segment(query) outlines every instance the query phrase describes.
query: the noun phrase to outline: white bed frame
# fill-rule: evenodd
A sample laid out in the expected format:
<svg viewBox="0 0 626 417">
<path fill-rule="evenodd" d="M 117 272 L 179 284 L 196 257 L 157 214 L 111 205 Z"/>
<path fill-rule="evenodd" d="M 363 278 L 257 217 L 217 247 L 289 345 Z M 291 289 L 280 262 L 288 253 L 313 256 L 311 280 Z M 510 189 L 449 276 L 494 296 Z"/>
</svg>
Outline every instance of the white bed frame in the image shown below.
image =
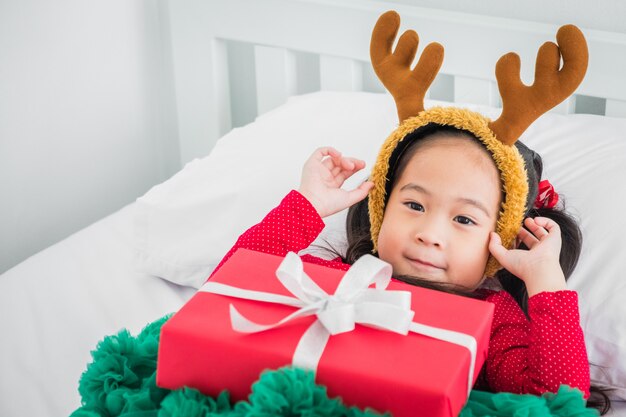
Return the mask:
<svg viewBox="0 0 626 417">
<path fill-rule="evenodd" d="M 446 54 L 440 73 L 431 90 L 431 98 L 451 101 L 499 106 L 500 99 L 495 80 L 495 64 L 500 56 L 511 51 L 518 52 L 522 61 L 522 81 L 532 83 L 536 53 L 542 43 L 554 39 L 558 27 L 554 25 L 398 5 L 374 1 L 332 0 L 179 0 L 170 3 L 170 22 L 182 163 L 207 154 L 217 139 L 230 130 L 246 103 L 231 106 L 233 88 L 242 89 L 247 82 L 249 91 L 239 91 L 239 95 L 253 100 L 252 118 L 285 102 L 289 96 L 302 92 L 303 80 L 313 78 L 306 88 L 310 90 L 383 91 L 369 66 L 369 41 L 372 29 L 379 15 L 392 7 L 401 14 L 401 30 L 415 29 L 420 37 L 419 53 L 428 42 L 437 41 L 444 45 Z M 587 75 L 576 94 L 553 110 L 561 113 L 590 112 L 616 117 L 626 117 L 626 35 L 583 29 L 589 45 L 590 59 Z M 249 61 L 233 59 L 233 46 L 241 42 L 249 46 L 252 52 Z M 313 54 L 306 65 L 299 62 L 302 53 Z"/>
</svg>

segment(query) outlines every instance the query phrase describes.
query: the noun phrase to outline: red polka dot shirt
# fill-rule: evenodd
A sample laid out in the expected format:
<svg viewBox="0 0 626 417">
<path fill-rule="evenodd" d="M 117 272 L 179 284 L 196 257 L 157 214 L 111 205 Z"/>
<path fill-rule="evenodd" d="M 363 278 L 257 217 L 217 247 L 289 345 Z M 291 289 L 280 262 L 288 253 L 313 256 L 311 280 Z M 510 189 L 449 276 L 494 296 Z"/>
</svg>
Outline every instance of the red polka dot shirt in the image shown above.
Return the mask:
<svg viewBox="0 0 626 417">
<path fill-rule="evenodd" d="M 588 399 L 590 386 L 589 365 L 579 316 L 577 292 L 567 291 L 543 292 L 535 295 L 528 300 L 528 318 L 513 298 L 506 291 L 484 291 L 485 300 L 494 304 L 495 308 L 487 360 L 475 388 L 501 392 L 540 394 L 547 392 L 556 392 L 561 384 L 580 389 Z M 244 232 L 219 264 L 216 271 L 239 247 L 281 256 L 285 255 L 290 251 L 297 252 L 308 247 L 322 231 L 324 223 L 312 205 L 298 191 L 291 191 L 261 222 Z M 310 255 L 303 255 L 303 261 L 338 269 L 347 270 L 350 266 L 339 259 L 326 260 Z"/>
</svg>

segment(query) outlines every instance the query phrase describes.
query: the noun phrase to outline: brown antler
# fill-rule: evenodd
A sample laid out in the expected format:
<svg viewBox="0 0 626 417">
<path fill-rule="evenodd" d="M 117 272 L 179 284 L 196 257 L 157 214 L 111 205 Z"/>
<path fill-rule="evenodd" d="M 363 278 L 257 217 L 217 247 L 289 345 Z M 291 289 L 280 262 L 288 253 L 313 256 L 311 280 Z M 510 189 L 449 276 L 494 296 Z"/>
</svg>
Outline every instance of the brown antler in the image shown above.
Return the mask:
<svg viewBox="0 0 626 417">
<path fill-rule="evenodd" d="M 430 43 L 424 50 L 415 68 L 411 70 L 410 66 L 416 54 L 419 41 L 417 33 L 411 29 L 402 34 L 395 50 L 392 54 L 392 46 L 397 34 L 400 23 L 400 16 L 394 11 L 388 11 L 379 18 L 373 30 L 370 48 L 371 61 L 376 74 L 395 99 L 400 122 L 419 113 L 424 110 L 424 95 L 440 69 L 443 59 L 443 47 L 437 43 Z"/>
<path fill-rule="evenodd" d="M 552 42 L 545 42 L 538 51 L 535 70 L 535 79 L 532 86 L 525 86 L 520 79 L 520 58 L 516 53 L 510 53 L 502 56 L 496 64 L 496 76 L 503 103 L 503 109 L 499 118 L 495 122 L 490 122 L 489 126 L 499 140 L 505 144 L 512 145 L 516 141 L 532 122 L 572 94 L 581 82 L 586 72 L 588 60 L 588 51 L 586 42 L 582 33 L 576 26 L 566 25 L 559 29 L 556 36 L 558 45 Z M 559 70 L 561 54 L 563 58 L 563 67 Z"/>
</svg>

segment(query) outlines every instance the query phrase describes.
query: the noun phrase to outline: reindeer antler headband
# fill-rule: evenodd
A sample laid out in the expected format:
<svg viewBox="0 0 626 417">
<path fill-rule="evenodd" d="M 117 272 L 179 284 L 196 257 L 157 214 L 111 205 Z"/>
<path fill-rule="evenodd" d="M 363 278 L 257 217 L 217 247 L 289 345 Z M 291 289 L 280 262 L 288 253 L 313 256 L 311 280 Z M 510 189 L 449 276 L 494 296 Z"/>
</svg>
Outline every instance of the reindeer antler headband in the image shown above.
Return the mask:
<svg viewBox="0 0 626 417">
<path fill-rule="evenodd" d="M 521 226 L 526 210 L 528 183 L 523 159 L 514 144 L 532 122 L 572 94 L 583 79 L 587 67 L 588 53 L 585 38 L 579 29 L 571 24 L 560 28 L 556 34 L 557 44 L 548 41 L 540 47 L 536 62 L 534 83 L 530 86 L 524 85 L 520 78 L 520 60 L 517 54 L 509 53 L 501 57 L 496 64 L 496 76 L 504 107 L 499 118 L 493 121 L 476 112 L 453 107 L 436 107 L 424 111 L 425 93 L 435 78 L 443 61 L 443 47 L 437 43 L 427 45 L 414 68 L 410 67 L 416 53 L 419 40 L 416 32 L 411 30 L 402 34 L 394 52 L 392 46 L 400 26 L 400 16 L 394 11 L 388 11 L 380 17 L 373 31 L 370 49 L 372 64 L 377 75 L 395 99 L 400 125 L 383 143 L 371 175 L 374 186 L 369 196 L 369 211 L 372 241 L 376 250 L 386 202 L 391 158 L 394 151 L 411 132 L 430 123 L 453 126 L 472 133 L 483 143 L 491 154 L 501 175 L 505 197 L 498 218 L 496 229 L 505 247 L 511 246 Z M 500 267 L 496 259 L 490 256 L 485 273 L 491 277 Z M 561 56 L 563 60 L 563 67 L 559 69 Z"/>
</svg>

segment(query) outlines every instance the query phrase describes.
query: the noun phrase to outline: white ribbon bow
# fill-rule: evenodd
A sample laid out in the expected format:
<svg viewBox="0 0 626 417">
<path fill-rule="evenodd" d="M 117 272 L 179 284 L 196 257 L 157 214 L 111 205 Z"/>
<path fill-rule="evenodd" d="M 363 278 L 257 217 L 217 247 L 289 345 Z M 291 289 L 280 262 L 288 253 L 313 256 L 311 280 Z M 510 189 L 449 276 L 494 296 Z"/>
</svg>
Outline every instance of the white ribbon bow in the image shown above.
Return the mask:
<svg viewBox="0 0 626 417">
<path fill-rule="evenodd" d="M 414 313 L 411 309 L 411 293 L 407 291 L 386 291 L 393 270 L 389 264 L 371 255 L 366 255 L 358 259 L 345 274 L 333 295 L 329 295 L 322 289 L 304 272 L 302 261 L 296 253 L 289 252 L 275 273 L 279 280 L 295 297 L 243 289 L 209 281 L 202 286 L 201 291 L 244 299 L 288 305 L 299 308 L 295 312 L 275 323 L 267 325 L 262 325 L 249 320 L 240 314 L 231 303 L 230 308 L 231 323 L 234 330 L 245 333 L 253 333 L 272 329 L 300 317 L 316 315 L 317 319 L 304 333 L 296 347 L 292 361 L 293 365 L 315 371 L 330 336 L 354 330 L 356 323 L 405 335 L 410 331 L 460 345 L 470 349 L 471 357 L 468 385 L 468 396 L 471 389 L 471 385 L 475 364 L 477 345 L 475 338 L 465 334 L 412 322 Z M 375 284 L 375 288 L 368 288 L 371 284 Z"/>
</svg>

